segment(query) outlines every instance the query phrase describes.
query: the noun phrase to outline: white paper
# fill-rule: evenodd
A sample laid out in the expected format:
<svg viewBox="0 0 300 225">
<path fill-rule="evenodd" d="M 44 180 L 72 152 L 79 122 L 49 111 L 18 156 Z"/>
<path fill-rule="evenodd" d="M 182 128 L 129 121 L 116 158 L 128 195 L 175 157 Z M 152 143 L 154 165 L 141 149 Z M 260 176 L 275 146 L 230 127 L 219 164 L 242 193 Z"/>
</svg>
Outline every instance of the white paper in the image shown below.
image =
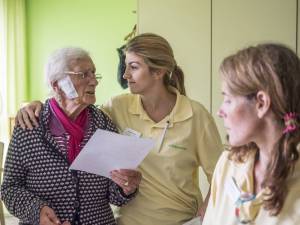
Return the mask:
<svg viewBox="0 0 300 225">
<path fill-rule="evenodd" d="M 183 224 L 184 225 L 201 225 L 202 223 L 201 219 L 198 215 L 198 217 L 196 217 L 189 221 Z"/>
<path fill-rule="evenodd" d="M 110 178 L 110 171 L 120 169 L 136 169 L 142 161 L 154 146 L 155 144 L 154 140 L 147 138 L 141 138 L 117 134 L 117 133 L 107 131 L 98 129 L 86 144 L 79 154 L 73 162 L 69 168 L 73 170 L 78 170 L 85 171 L 91 173 L 101 175 Z"/>
</svg>

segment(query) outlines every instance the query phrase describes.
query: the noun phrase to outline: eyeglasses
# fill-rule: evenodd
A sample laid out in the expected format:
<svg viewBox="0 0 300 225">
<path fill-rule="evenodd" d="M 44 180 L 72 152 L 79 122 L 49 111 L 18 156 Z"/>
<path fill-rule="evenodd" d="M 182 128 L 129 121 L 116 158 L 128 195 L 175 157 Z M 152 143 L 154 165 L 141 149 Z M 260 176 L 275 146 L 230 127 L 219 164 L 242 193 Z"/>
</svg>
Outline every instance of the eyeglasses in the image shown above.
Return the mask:
<svg viewBox="0 0 300 225">
<path fill-rule="evenodd" d="M 91 71 L 83 72 L 66 71 L 65 71 L 64 74 L 71 75 L 77 75 L 79 78 L 84 79 L 91 79 L 93 78 L 97 80 L 98 81 L 100 81 L 102 78 L 101 74 L 96 74 L 96 73 Z"/>
</svg>

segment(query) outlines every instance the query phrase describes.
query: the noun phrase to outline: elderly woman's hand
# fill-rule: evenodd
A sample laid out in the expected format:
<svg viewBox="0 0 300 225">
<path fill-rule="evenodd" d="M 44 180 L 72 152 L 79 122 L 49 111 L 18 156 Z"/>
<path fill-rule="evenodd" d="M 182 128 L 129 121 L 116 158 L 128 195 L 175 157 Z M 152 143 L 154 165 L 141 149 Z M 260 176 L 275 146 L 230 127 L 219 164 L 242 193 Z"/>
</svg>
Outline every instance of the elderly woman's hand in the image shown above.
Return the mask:
<svg viewBox="0 0 300 225">
<path fill-rule="evenodd" d="M 40 225 L 72 225 L 67 221 L 66 221 L 63 223 L 61 223 L 59 219 L 57 217 L 54 211 L 54 210 L 47 206 L 43 206 L 40 213 Z"/>
<path fill-rule="evenodd" d="M 142 178 L 142 174 L 139 171 L 127 169 L 122 169 L 118 170 L 115 170 L 111 171 L 111 179 L 120 186 L 123 190 L 123 192 L 127 195 L 134 193 L 135 191 L 138 187 L 140 183 Z"/>
</svg>

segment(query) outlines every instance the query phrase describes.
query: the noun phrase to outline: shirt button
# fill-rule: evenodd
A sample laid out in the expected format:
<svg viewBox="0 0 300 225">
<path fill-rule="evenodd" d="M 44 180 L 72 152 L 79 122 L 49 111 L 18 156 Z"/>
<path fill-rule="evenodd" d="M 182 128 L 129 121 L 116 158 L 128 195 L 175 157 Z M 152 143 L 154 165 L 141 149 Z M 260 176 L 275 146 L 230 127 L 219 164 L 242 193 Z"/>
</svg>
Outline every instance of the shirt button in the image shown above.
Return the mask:
<svg viewBox="0 0 300 225">
<path fill-rule="evenodd" d="M 76 177 L 72 177 L 73 182 L 76 184 L 78 183 L 78 178 Z"/>
<path fill-rule="evenodd" d="M 76 209 L 79 208 L 79 204 L 80 206 L 79 201 L 75 201 L 74 204 L 74 206 Z"/>
</svg>

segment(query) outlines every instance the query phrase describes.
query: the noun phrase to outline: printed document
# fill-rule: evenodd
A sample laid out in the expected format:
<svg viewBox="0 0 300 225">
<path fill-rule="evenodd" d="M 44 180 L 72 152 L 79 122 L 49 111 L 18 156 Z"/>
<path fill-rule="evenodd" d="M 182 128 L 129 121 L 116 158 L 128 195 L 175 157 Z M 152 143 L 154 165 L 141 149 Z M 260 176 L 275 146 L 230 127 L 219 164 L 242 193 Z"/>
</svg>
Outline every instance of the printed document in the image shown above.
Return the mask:
<svg viewBox="0 0 300 225">
<path fill-rule="evenodd" d="M 70 167 L 71 170 L 78 170 L 85 171 L 91 173 L 101 175 L 110 178 L 110 171 L 114 170 L 123 169 L 136 169 L 138 166 L 154 146 L 155 142 L 153 139 L 130 136 L 123 135 L 108 131 L 98 129 L 86 144 L 79 154 L 73 162 Z"/>
</svg>

